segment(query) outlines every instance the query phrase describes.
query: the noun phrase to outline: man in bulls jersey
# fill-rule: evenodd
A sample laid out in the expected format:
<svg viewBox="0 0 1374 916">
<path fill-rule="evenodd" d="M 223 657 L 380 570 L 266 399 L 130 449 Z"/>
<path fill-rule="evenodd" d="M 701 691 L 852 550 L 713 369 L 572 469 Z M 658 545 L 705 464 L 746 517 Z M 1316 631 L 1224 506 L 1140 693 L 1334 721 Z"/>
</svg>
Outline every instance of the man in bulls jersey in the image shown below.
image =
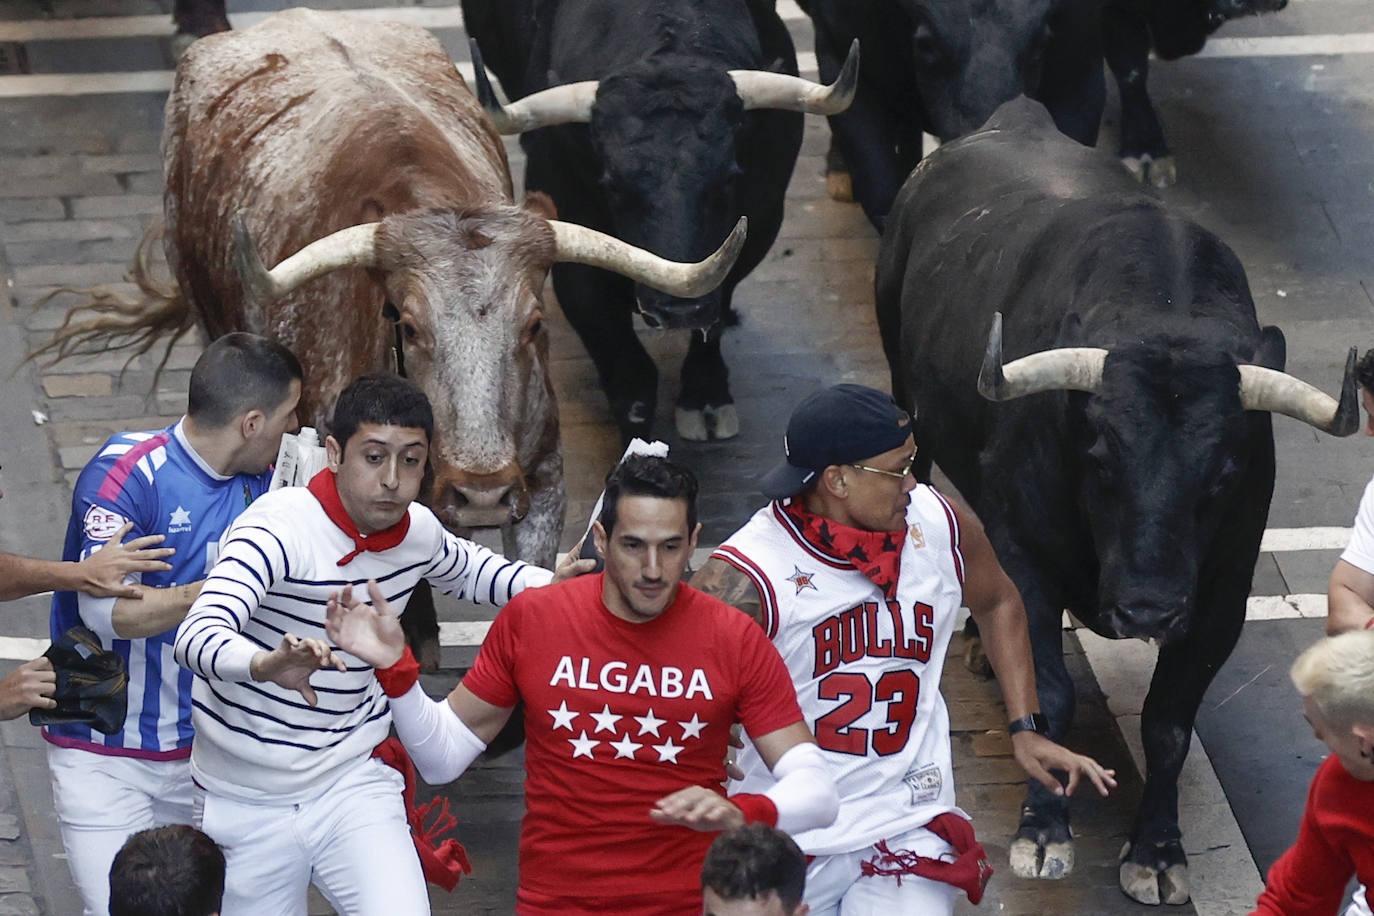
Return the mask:
<svg viewBox="0 0 1374 916">
<path fill-rule="evenodd" d="M 417 684 L 417 669 L 379 588 L 370 583 L 371 607 L 346 592 L 330 602 L 328 635 L 339 647 L 373 665 L 390 700 L 393 723 L 422 777 L 434 785 L 460 775 L 502 727 L 517 703 L 523 700 L 526 736 L 526 815 L 522 824 L 516 913 L 526 916 L 617 913 L 623 916 L 700 916 L 702 903 L 699 873 L 713 833 L 754 820 L 791 832 L 826 826 L 834 819 L 837 802 L 833 778 L 804 723 L 787 670 L 760 630 L 732 609 L 679 582 L 698 536 L 695 481 L 689 471 L 664 458 L 638 455 L 626 459 L 608 476 L 603 507 L 593 533 L 606 570 L 515 595 L 499 613 L 470 673 L 444 702 L 429 699 Z M 775 781 L 763 794 L 725 797 L 721 789 L 731 725 L 740 721 Z"/>
<path fill-rule="evenodd" d="M 991 870 L 964 813 L 955 806 L 948 713 L 939 689 L 943 662 L 960 606 L 967 605 L 981 629 L 1010 714 L 1014 757 L 1025 770 L 1058 793 L 1071 792 L 1085 776 L 1104 794 L 1115 784 L 1114 772 L 1047 739 L 1038 706 L 1028 633 L 1021 600 L 972 512 L 910 476 L 916 455 L 908 417 L 886 394 L 864 386 L 840 385 L 810 395 L 792 413 L 784 442 L 786 460 L 763 478 L 764 493 L 774 499 L 713 553 L 692 584 L 753 616 L 772 640 L 789 668 L 805 714 L 837 779 L 842 804 L 834 824 L 796 835 L 800 847 L 814 858 L 808 868 L 805 897 L 813 916 L 883 913 L 951 913 L 959 886 L 977 903 Z M 772 781 L 748 747 L 740 755 L 744 791 L 758 792 Z M 1065 789 L 1051 771 L 1067 773 Z"/>
</svg>

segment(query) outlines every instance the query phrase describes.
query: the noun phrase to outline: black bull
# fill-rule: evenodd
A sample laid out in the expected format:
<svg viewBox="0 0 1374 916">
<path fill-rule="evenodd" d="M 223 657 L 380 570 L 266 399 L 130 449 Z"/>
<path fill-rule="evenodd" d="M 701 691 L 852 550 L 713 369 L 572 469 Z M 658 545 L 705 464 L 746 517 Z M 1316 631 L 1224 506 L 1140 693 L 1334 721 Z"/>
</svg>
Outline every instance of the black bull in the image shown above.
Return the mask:
<svg viewBox="0 0 1374 916">
<path fill-rule="evenodd" d="M 851 42 L 857 39 L 863 50 L 858 88 L 851 108 L 830 118 L 834 151 L 841 153 L 853 179 L 853 193 L 874 225 L 881 229 L 896 192 L 922 155 L 922 131 L 948 141 L 978 128 L 999 105 L 1023 93 L 1044 102 L 1062 131 L 1084 144 L 1095 144 L 1105 96 L 1098 0 L 798 0 L 814 23 L 817 64 L 822 83 L 835 79 Z"/>
<path fill-rule="evenodd" d="M 1187 901 L 1187 874 L 1177 817 L 1177 781 L 1203 693 L 1237 641 L 1273 487 L 1274 452 L 1269 411 L 1288 413 L 1336 435 L 1353 433 L 1358 417 L 1351 351 L 1340 404 L 1279 371 L 1285 362 L 1282 332 L 1259 327 L 1242 265 L 1218 237 L 1169 211 L 1109 157 L 1063 137 L 1040 105 L 1023 99 L 1003 105 L 981 131 L 943 147 L 913 172 L 895 201 L 876 272 L 878 319 L 897 397 L 918 411 L 917 436 L 927 475 L 933 459 L 979 513 L 998 555 L 1026 601 L 1040 700 L 1056 741 L 1063 738 L 1073 718 L 1076 697 L 1062 656 L 1061 615 L 1065 607 L 1103 636 L 1156 637 L 1163 643 L 1141 720 L 1147 779 L 1120 876 L 1123 889 L 1141 902 Z M 1073 865 L 1066 803 L 1033 782 L 1011 852 L 1013 871 L 1024 876 L 1059 877 Z M 1008 358 L 1034 356 L 1002 365 L 1003 339 Z"/>
<path fill-rule="evenodd" d="M 686 256 L 745 214 L 749 233 L 736 265 L 719 289 L 692 300 L 670 298 L 595 268 L 555 266 L 551 276 L 562 308 L 590 354 L 622 435 L 649 438 L 657 403 L 657 368 L 633 330 L 636 308 L 652 326 L 696 329 L 682 367 L 675 422 L 683 439 L 730 439 L 739 427 L 721 351 L 721 328 L 734 322 L 732 290 L 763 258 L 780 230 L 786 189 L 801 142 L 803 119 L 797 111 L 821 109 L 749 102 L 728 73 L 798 74 L 791 39 L 771 3 L 760 0 L 591 0 L 569 5 L 537 0 L 463 0 L 466 27 L 512 99 L 542 113 L 521 121 L 496 111 L 498 130 L 519 131 L 527 159 L 526 188 L 548 192 L 563 218 L 609 232 L 665 257 Z M 546 100 L 579 84 L 588 87 L 588 105 L 551 104 Z"/>
</svg>

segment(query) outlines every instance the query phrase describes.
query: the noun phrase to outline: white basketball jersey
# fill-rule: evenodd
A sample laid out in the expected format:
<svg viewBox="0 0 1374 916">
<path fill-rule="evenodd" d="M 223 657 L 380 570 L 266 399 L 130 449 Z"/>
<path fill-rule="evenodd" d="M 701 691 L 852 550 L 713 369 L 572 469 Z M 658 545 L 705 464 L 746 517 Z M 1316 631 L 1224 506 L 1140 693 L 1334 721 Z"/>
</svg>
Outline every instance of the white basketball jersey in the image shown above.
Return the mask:
<svg viewBox="0 0 1374 916">
<path fill-rule="evenodd" d="M 800 833 L 794 838 L 807 854 L 822 855 L 853 851 L 928 823 L 934 816 L 955 809 L 948 711 L 939 689 L 943 663 L 962 600 L 963 566 L 956 515 L 946 499 L 929 485 L 918 485 L 911 495 L 895 600 L 888 602 L 879 588 L 852 564 L 810 543 L 776 501 L 763 508 L 711 555 L 751 577 L 762 596 L 765 627 L 793 677 L 803 714 L 835 771 L 841 802 L 838 817 L 831 827 Z M 752 745 L 739 754 L 746 778 L 730 791 L 762 792 L 774 781 Z"/>
</svg>

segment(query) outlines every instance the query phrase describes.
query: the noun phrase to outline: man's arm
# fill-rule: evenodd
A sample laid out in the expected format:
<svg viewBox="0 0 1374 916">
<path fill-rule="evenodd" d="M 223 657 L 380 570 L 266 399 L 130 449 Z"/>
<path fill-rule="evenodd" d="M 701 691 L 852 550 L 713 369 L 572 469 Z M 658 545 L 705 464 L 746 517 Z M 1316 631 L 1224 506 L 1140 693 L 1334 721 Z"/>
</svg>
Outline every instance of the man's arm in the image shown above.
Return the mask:
<svg viewBox="0 0 1374 916">
<path fill-rule="evenodd" d="M 157 635 L 177 627 L 186 617 L 204 585 L 205 579 L 184 585 L 161 588 L 145 588 L 140 598 L 116 598 L 111 613 L 111 621 L 115 634 L 121 639 L 135 639 Z"/>
<path fill-rule="evenodd" d="M 800 721 L 753 739 L 755 747 L 777 781 L 761 795 L 738 795 L 727 798 L 706 787 L 690 786 L 659 799 L 649 814 L 659 824 L 684 826 L 699 831 L 716 831 L 730 829 L 751 821 L 762 821 L 789 833 L 831 825 L 838 813 L 839 797 L 833 773 L 805 723 Z"/>
<path fill-rule="evenodd" d="M 229 681 L 272 680 L 284 672 L 294 680 L 285 686 L 297 687 L 295 668 L 323 644 L 317 640 L 284 640 L 271 654 L 241 634 L 242 629 L 257 610 L 270 585 L 284 573 L 287 564 L 281 539 L 256 526 L 244 529 L 232 529 L 208 578 L 199 584 L 199 592 L 178 631 L 173 653 L 176 661 L 204 679 Z M 322 662 L 332 663 L 326 656 Z"/>
<path fill-rule="evenodd" d="M 1326 634 L 1333 635 L 1366 627 L 1374 620 L 1374 575 L 1341 558 L 1333 570 L 1328 583 L 1328 613 L 1326 625 Z"/>
<path fill-rule="evenodd" d="M 1017 588 L 1001 566 L 977 517 L 956 500 L 950 500 L 958 518 L 961 551 L 965 562 L 964 601 L 980 630 L 985 651 L 999 681 L 1010 719 L 1014 720 L 1039 711 L 1033 659 L 1024 606 Z M 1067 793 L 1072 794 L 1081 776 L 1089 778 L 1104 797 L 1116 784 L 1115 771 L 1103 767 L 1091 758 L 1074 753 L 1038 733 L 1024 731 L 1012 736 L 1013 753 L 1020 767 L 1058 795 L 1066 792 L 1049 770 L 1060 769 L 1068 773 Z"/>
<path fill-rule="evenodd" d="M 504 557 L 485 547 L 450 533 L 427 511 L 412 518 L 435 529 L 435 553 L 422 576 L 441 591 L 475 603 L 502 606 L 514 595 L 527 588 L 539 587 L 557 580 L 554 573 L 541 567 Z M 566 578 L 572 570 L 566 562 L 560 569 L 558 578 Z"/>
<path fill-rule="evenodd" d="M 326 632 L 337 647 L 372 665 L 390 703 L 393 725 L 421 777 L 431 785 L 444 785 L 460 776 L 504 726 L 515 707 L 503 707 L 484 701 L 460 682 L 445 701 L 430 699 L 418 682 L 419 666 L 407 653 L 400 620 L 373 579 L 366 584 L 372 604 L 367 604 L 348 587 L 330 597 L 326 608 Z"/>
<path fill-rule="evenodd" d="M 758 588 L 750 578 L 738 569 L 716 556 L 711 556 L 690 579 L 691 586 L 747 614 L 762 626 L 764 622 L 762 597 Z"/>
<path fill-rule="evenodd" d="M 126 522 L 105 545 L 79 562 L 45 560 L 0 553 L 0 602 L 46 591 L 79 591 L 97 598 L 139 598 L 145 591 L 136 584 L 123 581 L 130 574 L 171 570 L 171 566 L 162 559 L 175 554 L 175 549 L 155 547 L 165 539 L 164 535 L 149 535 L 126 543 L 122 540 L 132 528 L 132 522 Z"/>
</svg>

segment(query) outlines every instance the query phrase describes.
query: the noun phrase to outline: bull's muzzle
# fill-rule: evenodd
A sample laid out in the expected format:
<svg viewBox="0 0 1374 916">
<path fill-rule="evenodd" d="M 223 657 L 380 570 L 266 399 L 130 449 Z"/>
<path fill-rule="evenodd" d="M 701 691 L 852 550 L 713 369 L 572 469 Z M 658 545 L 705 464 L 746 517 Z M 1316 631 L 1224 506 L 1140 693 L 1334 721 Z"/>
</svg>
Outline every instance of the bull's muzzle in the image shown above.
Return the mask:
<svg viewBox="0 0 1374 916">
<path fill-rule="evenodd" d="M 646 325 L 652 328 L 700 330 L 707 331 L 721 319 L 721 292 L 714 291 L 704 296 L 690 299 L 674 298 L 640 286 L 636 298 L 636 307 Z"/>
<path fill-rule="evenodd" d="M 479 474 L 457 470 L 437 473 L 431 503 L 434 512 L 447 527 L 459 529 L 503 527 L 520 521 L 529 513 L 530 495 L 518 465 L 513 463 L 493 473 Z"/>
<path fill-rule="evenodd" d="M 1185 636 L 1189 626 L 1189 618 L 1186 602 L 1147 603 L 1133 602 L 1129 604 L 1115 604 L 1104 608 L 1099 616 L 1100 628 L 1105 634 L 1116 638 L 1135 638 L 1159 641 L 1167 645 Z"/>
</svg>

